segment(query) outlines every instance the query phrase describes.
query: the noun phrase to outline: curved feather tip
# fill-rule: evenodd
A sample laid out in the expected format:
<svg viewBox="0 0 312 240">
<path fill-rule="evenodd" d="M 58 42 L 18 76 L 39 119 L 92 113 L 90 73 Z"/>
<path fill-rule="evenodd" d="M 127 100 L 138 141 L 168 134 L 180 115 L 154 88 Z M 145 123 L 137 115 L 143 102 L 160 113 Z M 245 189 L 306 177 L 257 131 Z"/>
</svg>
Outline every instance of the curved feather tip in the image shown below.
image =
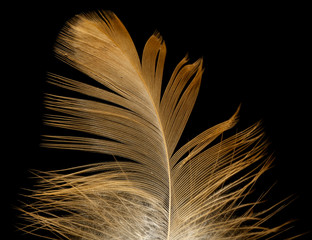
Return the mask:
<svg viewBox="0 0 312 240">
<path fill-rule="evenodd" d="M 193 63 L 188 63 L 187 57 L 183 58 L 175 68 L 164 91 L 162 92 L 162 78 L 166 53 L 165 43 L 159 33 L 153 34 L 146 43 L 141 60 L 138 55 L 130 36 L 123 24 L 111 11 L 78 15 L 68 22 L 59 36 L 55 50 L 59 59 L 80 71 L 96 81 L 94 85 L 52 74 L 50 76 L 50 83 L 78 93 L 81 98 L 65 96 L 47 95 L 46 108 L 58 113 L 49 115 L 46 120 L 47 125 L 68 130 L 73 135 L 55 136 L 46 136 L 43 145 L 50 148 L 69 149 L 107 154 L 126 159 L 86 165 L 65 170 L 35 173 L 40 177 L 40 187 L 32 192 L 30 196 L 33 200 L 23 208 L 23 216 L 30 224 L 22 228 L 27 232 L 51 239 L 76 239 L 93 240 L 114 239 L 171 240 L 270 239 L 279 233 L 284 226 L 267 227 L 266 223 L 282 205 L 278 204 L 264 210 L 256 211 L 256 206 L 262 201 L 262 197 L 252 202 L 245 201 L 258 178 L 270 167 L 272 157 L 266 153 L 266 143 L 259 123 L 224 139 L 223 133 L 232 128 L 237 122 L 239 110 L 229 119 L 206 130 L 179 148 L 177 144 L 189 117 L 197 97 L 203 72 L 202 58 Z"/>
</svg>

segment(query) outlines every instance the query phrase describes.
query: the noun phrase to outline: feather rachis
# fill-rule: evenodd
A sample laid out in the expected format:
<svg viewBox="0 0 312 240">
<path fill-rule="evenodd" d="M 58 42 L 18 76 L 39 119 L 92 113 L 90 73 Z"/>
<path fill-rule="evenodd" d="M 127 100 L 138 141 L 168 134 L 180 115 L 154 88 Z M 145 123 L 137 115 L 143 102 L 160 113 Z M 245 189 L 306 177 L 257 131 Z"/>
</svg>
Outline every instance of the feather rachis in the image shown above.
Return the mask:
<svg viewBox="0 0 312 240">
<path fill-rule="evenodd" d="M 78 135 L 58 136 L 48 135 L 43 145 L 52 148 L 68 149 L 101 153 L 126 158 L 131 161 L 113 161 L 60 171 L 41 173 L 41 188 L 33 192 L 32 197 L 35 201 L 24 211 L 26 219 L 35 223 L 30 228 L 46 229 L 56 235 L 50 239 L 150 239 L 169 240 L 258 239 L 273 236 L 282 226 L 270 228 L 261 225 L 276 212 L 275 206 L 264 211 L 257 212 L 253 211 L 261 199 L 249 203 L 244 201 L 260 176 L 270 167 L 271 159 L 266 153 L 266 146 L 259 123 L 216 143 L 217 139 L 226 131 L 234 127 L 237 122 L 239 108 L 230 119 L 206 130 L 176 150 L 177 145 L 197 98 L 203 72 L 202 58 L 190 65 L 186 56 L 174 70 L 162 95 L 161 93 L 163 72 L 167 47 L 159 33 L 153 34 L 145 45 L 141 62 L 129 34 L 119 19 L 112 12 L 102 12 L 97 14 L 78 15 L 68 22 L 59 37 L 56 52 L 60 59 L 97 81 L 103 88 L 52 74 L 49 81 L 57 86 L 91 97 L 90 99 L 49 95 L 46 102 L 46 107 L 59 113 L 47 116 L 46 124 L 76 132 Z M 79 132 L 94 136 L 80 136 Z M 243 214 L 235 216 L 239 210 Z"/>
</svg>

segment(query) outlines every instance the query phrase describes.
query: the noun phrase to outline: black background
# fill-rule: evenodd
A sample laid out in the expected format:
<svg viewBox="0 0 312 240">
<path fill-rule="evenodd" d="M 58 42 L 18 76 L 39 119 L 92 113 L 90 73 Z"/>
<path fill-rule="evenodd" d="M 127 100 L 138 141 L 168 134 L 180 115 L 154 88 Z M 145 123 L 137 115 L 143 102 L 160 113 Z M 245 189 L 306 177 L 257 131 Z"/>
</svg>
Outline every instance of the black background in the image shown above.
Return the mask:
<svg viewBox="0 0 312 240">
<path fill-rule="evenodd" d="M 191 62 L 203 56 L 205 69 L 200 93 L 193 112 L 181 141 L 185 142 L 212 125 L 228 119 L 241 102 L 240 120 L 237 130 L 243 129 L 262 119 L 264 129 L 271 144 L 270 149 L 275 155 L 274 168 L 264 175 L 260 183 L 270 187 L 272 183 L 277 183 L 268 198 L 279 200 L 292 194 L 295 199 L 277 218 L 298 220 L 291 231 L 295 234 L 311 230 L 311 172 L 310 168 L 311 130 L 310 55 L 310 40 L 307 35 L 311 31 L 307 6 L 286 4 L 233 4 L 221 3 L 217 6 L 209 3 L 192 1 L 170 4 L 157 2 L 125 3 L 116 1 L 111 2 L 105 1 L 95 4 L 87 3 L 59 4 L 51 2 L 28 5 L 7 6 L 2 11 L 7 14 L 2 22 L 2 38 L 5 42 L 2 50 L 5 54 L 5 66 L 2 72 L 2 99 L 4 141 L 2 163 L 2 183 L 4 187 L 2 199 L 6 200 L 2 207 L 6 216 L 9 232 L 8 239 L 34 239 L 14 230 L 18 221 L 14 206 L 18 206 L 21 199 L 22 188 L 31 188 L 33 183 L 29 169 L 48 170 L 62 168 L 92 162 L 92 158 L 101 158 L 96 155 L 43 149 L 39 147 L 41 135 L 47 132 L 42 123 L 44 93 L 51 89 L 46 82 L 47 71 L 67 76 L 69 68 L 55 58 L 53 51 L 55 40 L 64 23 L 76 14 L 101 9 L 114 11 L 127 28 L 134 41 L 140 55 L 147 39 L 156 30 L 160 32 L 166 42 L 167 54 L 164 77 L 167 81 L 176 64 L 188 53 Z M 307 234 L 301 239 L 311 239 L 311 234 Z"/>
</svg>

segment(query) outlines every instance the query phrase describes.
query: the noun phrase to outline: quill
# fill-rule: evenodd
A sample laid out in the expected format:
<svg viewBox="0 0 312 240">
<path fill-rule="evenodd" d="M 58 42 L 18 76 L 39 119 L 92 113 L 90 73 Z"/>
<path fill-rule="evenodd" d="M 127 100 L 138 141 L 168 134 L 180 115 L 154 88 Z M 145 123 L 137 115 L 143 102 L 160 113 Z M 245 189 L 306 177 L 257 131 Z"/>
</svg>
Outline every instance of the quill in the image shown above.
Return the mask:
<svg viewBox="0 0 312 240">
<path fill-rule="evenodd" d="M 45 107 L 58 113 L 47 116 L 46 125 L 69 130 L 76 134 L 59 136 L 47 135 L 43 145 L 50 148 L 67 149 L 101 153 L 115 156 L 117 161 L 107 161 L 63 170 L 37 173 L 41 180 L 39 188 L 33 191 L 30 197 L 35 200 L 23 208 L 25 219 L 30 222 L 23 230 L 51 239 L 84 239 L 93 240 L 114 239 L 171 240 L 270 239 L 277 235 L 284 225 L 269 227 L 264 225 L 282 206 L 277 204 L 265 210 L 255 211 L 262 198 L 249 202 L 245 201 L 257 180 L 270 166 L 273 158 L 265 152 L 267 145 L 259 122 L 248 128 L 224 139 L 223 134 L 236 125 L 239 109 L 229 119 L 208 129 L 180 147 L 178 143 L 190 115 L 199 91 L 203 69 L 203 59 L 188 64 L 188 57 L 183 58 L 175 68 L 167 85 L 162 93 L 162 78 L 167 47 L 159 33 L 153 34 L 145 44 L 141 61 L 127 30 L 114 13 L 108 11 L 96 13 L 81 14 L 68 21 L 57 40 L 56 51 L 58 58 L 95 80 L 97 84 L 89 84 L 53 74 L 50 75 L 50 82 L 55 85 L 80 94 L 80 98 L 48 94 Z M 41 230 L 48 230 L 53 235 L 42 235 Z"/>
</svg>

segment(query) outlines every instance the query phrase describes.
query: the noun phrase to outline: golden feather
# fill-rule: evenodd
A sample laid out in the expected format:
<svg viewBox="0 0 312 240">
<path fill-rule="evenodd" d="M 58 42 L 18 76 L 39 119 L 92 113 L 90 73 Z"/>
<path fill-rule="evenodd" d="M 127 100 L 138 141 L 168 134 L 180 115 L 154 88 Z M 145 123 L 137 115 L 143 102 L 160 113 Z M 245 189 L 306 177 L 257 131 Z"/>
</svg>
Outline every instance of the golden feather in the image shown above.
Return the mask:
<svg viewBox="0 0 312 240">
<path fill-rule="evenodd" d="M 57 41 L 56 51 L 58 58 L 95 80 L 100 87 L 52 74 L 50 76 L 50 83 L 89 97 L 83 98 L 48 95 L 45 107 L 59 113 L 58 115 L 49 115 L 46 124 L 55 127 L 72 130 L 85 134 L 68 136 L 47 136 L 43 145 L 50 148 L 69 149 L 107 154 L 129 160 L 104 161 L 99 163 L 58 171 L 38 172 L 41 179 L 40 187 L 31 194 L 33 201 L 23 209 L 25 219 L 32 223 L 23 229 L 36 235 L 43 230 L 51 231 L 53 235 L 42 236 L 51 239 L 68 239 L 101 240 L 105 239 L 162 240 L 232 240 L 273 238 L 284 226 L 267 227 L 264 223 L 280 208 L 279 204 L 262 211 L 255 211 L 255 207 L 262 199 L 251 202 L 244 201 L 257 180 L 270 166 L 272 159 L 266 152 L 266 143 L 259 123 L 220 141 L 215 141 L 236 124 L 239 110 L 229 119 L 206 130 L 179 148 L 177 144 L 185 127 L 197 97 L 203 72 L 203 63 L 201 59 L 189 65 L 187 57 L 183 58 L 174 70 L 166 88 L 162 94 L 162 78 L 166 53 L 166 46 L 160 34 L 156 33 L 151 36 L 145 45 L 141 62 L 130 36 L 123 24 L 112 11 L 77 15 L 66 24 Z"/>
</svg>

